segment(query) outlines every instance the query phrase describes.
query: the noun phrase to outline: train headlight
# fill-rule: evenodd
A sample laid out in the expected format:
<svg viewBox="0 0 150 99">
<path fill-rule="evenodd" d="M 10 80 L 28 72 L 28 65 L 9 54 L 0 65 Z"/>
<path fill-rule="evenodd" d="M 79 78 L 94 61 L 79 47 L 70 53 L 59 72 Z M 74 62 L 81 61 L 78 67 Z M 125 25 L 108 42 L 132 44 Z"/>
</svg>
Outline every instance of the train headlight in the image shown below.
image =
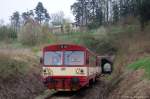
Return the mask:
<svg viewBox="0 0 150 99">
<path fill-rule="evenodd" d="M 47 72 L 46 69 L 43 69 L 43 72 L 46 73 Z"/>
<path fill-rule="evenodd" d="M 60 47 L 61 49 L 69 47 L 66 45 L 60 45 Z"/>
<path fill-rule="evenodd" d="M 84 74 L 84 70 L 80 68 L 77 68 L 76 71 L 77 74 Z"/>
<path fill-rule="evenodd" d="M 43 74 L 44 76 L 47 75 L 47 70 L 45 69 L 43 69 Z"/>
<path fill-rule="evenodd" d="M 45 75 L 49 75 L 50 77 L 53 73 L 54 72 L 50 69 L 43 69 L 43 74 Z"/>
</svg>

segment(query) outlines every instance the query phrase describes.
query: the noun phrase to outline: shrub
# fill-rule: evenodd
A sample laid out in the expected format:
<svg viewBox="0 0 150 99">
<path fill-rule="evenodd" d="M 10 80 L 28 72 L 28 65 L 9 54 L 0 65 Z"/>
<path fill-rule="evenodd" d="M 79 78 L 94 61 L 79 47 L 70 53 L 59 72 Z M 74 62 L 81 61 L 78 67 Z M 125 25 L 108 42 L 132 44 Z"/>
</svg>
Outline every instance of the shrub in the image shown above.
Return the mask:
<svg viewBox="0 0 150 99">
<path fill-rule="evenodd" d="M 84 33 L 80 38 L 82 44 L 86 46 L 92 50 L 97 53 L 104 54 L 109 54 L 107 53 L 111 54 L 116 52 L 117 50 L 117 48 L 114 43 L 114 39 L 113 36 L 111 36 L 108 32 L 107 34 L 106 28 L 102 27 L 100 27 L 100 28 L 93 32 L 91 30 L 91 33 Z"/>
<path fill-rule="evenodd" d="M 6 26 L 2 26 L 1 28 L 0 26 L 0 41 L 4 41 L 5 39 L 5 41 L 9 40 L 13 40 L 17 38 L 17 32 L 15 30 L 10 27 Z"/>
<path fill-rule="evenodd" d="M 128 65 L 128 68 L 134 70 L 140 69 L 144 69 L 145 70 L 146 78 L 147 76 L 150 80 L 150 57 L 147 57 L 140 59 L 136 61 L 131 64 Z"/>
<path fill-rule="evenodd" d="M 35 44 L 39 43 L 39 41 L 40 35 L 42 31 L 41 30 L 40 25 L 39 25 L 35 23 L 30 21 L 31 22 L 29 22 L 22 27 L 18 35 L 18 39 L 22 44 L 29 45 L 37 45 Z"/>
<path fill-rule="evenodd" d="M 10 77 L 15 77 L 22 74 L 26 74 L 29 68 L 28 66 L 29 66 L 28 62 L 27 62 L 22 59 L 20 59 L 18 54 L 12 54 L 12 51 L 8 52 L 5 52 L 1 51 L 0 54 L 0 75 L 1 73 L 0 78 L 5 79 L 12 78 Z M 21 54 L 19 55 L 23 57 L 25 55 Z"/>
<path fill-rule="evenodd" d="M 93 51 L 97 53 L 106 54 L 110 53 L 109 54 L 115 53 L 117 49 L 116 49 L 114 45 L 113 47 L 113 41 L 112 43 L 108 37 L 101 37 L 87 36 L 83 36 L 82 38 L 81 36 L 82 44 L 83 44 Z"/>
<path fill-rule="evenodd" d="M 87 26 L 89 30 L 94 29 L 96 29 L 101 25 L 97 22 L 93 22 L 89 24 L 87 25 L 89 26 Z"/>
<path fill-rule="evenodd" d="M 18 39 L 22 44 L 27 45 L 31 45 L 29 46 L 40 44 L 44 42 L 47 42 L 49 37 L 50 37 L 49 30 L 48 26 L 44 25 L 45 26 L 42 26 L 36 22 L 32 20 L 31 20 L 23 26 L 18 34 Z"/>
<path fill-rule="evenodd" d="M 64 28 L 65 32 L 68 33 L 71 31 L 71 27 L 69 23 L 65 23 Z"/>
<path fill-rule="evenodd" d="M 45 25 L 42 25 L 41 30 L 42 28 L 41 39 L 41 43 L 45 43 L 46 42 L 47 43 L 48 41 L 48 44 L 50 40 L 53 41 L 49 43 L 51 43 L 55 42 L 56 38 L 55 40 L 54 34 L 53 36 L 51 32 L 50 34 L 50 29 L 48 25 L 47 24 L 43 24 Z"/>
</svg>

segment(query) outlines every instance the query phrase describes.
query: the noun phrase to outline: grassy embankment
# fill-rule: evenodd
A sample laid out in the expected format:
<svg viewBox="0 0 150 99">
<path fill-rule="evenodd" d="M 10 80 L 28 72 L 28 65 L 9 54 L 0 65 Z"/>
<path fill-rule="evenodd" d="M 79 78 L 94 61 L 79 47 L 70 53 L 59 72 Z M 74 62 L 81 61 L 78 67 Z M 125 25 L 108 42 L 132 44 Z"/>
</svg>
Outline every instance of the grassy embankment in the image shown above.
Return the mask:
<svg viewBox="0 0 150 99">
<path fill-rule="evenodd" d="M 144 57 L 146 58 L 142 58 L 134 62 L 133 63 L 128 65 L 128 68 L 134 70 L 135 71 L 139 69 L 144 69 L 145 73 L 145 77 L 149 79 L 150 79 L 150 57 Z"/>
<path fill-rule="evenodd" d="M 113 75 L 111 78 L 112 83 L 111 81 L 112 87 L 113 85 L 109 98 L 111 99 L 112 97 L 117 99 L 124 98 L 132 98 L 136 97 L 139 98 L 140 96 L 144 98 L 148 98 L 150 89 L 149 88 L 150 80 L 149 82 L 150 74 L 149 68 L 150 66 L 150 43 L 150 39 L 149 27 L 146 27 L 148 28 L 144 31 L 142 32 L 138 29 L 140 28 L 136 28 L 127 32 L 122 33 L 126 35 L 121 35 L 119 39 L 117 39 L 117 44 L 120 45 L 116 48 L 118 48 L 118 50 L 116 54 L 116 58 L 114 64 L 115 67 Z"/>
<path fill-rule="evenodd" d="M 11 48 L 7 46 L 6 48 L 6 46 L 2 48 L 2 46 L 1 45 L 0 54 L 0 89 L 0 99 L 33 99 L 37 94 L 42 93 L 40 92 L 44 90 L 43 84 L 41 82 L 40 70 L 40 66 L 38 60 L 39 60 L 36 56 L 30 49 L 20 48 Z"/>
</svg>

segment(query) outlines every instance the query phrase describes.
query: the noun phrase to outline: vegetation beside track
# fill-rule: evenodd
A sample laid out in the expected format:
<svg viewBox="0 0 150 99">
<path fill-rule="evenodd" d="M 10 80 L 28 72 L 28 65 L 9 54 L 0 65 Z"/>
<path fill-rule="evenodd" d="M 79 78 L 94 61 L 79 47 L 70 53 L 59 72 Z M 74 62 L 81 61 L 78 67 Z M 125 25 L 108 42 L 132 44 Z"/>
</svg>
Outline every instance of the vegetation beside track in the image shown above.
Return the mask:
<svg viewBox="0 0 150 99">
<path fill-rule="evenodd" d="M 9 49 L 3 48 L 5 49 L 0 49 L 0 87 L 1 88 L 0 93 L 0 98 L 3 99 L 32 99 L 44 90 L 44 87 L 41 81 L 40 71 L 41 71 L 38 60 L 40 60 L 36 57 L 35 56 L 33 52 L 28 49 Z"/>
</svg>

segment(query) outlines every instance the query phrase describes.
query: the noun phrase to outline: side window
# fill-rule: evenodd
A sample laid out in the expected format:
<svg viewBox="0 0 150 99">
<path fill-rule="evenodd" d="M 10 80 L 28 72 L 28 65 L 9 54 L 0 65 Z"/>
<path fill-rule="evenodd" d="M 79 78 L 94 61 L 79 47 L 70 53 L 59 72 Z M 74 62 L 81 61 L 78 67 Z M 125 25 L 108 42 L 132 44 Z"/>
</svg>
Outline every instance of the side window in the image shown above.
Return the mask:
<svg viewBox="0 0 150 99">
<path fill-rule="evenodd" d="M 86 57 L 86 64 L 89 65 L 89 54 L 87 52 Z"/>
</svg>

